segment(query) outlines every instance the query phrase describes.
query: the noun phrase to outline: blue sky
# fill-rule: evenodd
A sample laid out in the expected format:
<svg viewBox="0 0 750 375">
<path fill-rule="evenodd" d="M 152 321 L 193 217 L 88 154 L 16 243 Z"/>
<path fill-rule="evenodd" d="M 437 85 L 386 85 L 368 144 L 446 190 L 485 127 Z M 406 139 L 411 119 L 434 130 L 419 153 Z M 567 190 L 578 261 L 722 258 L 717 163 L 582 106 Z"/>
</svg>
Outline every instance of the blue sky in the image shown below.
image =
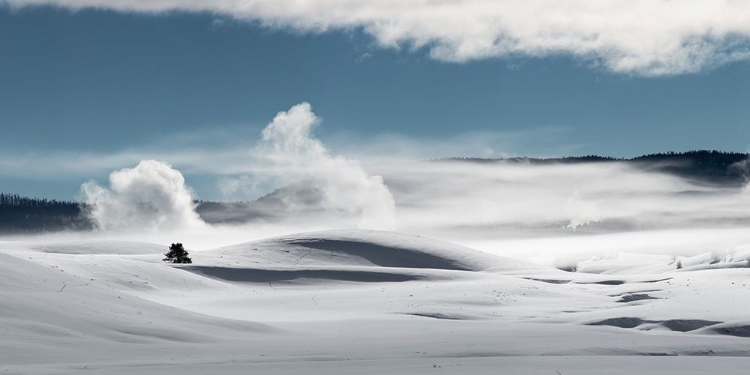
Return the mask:
<svg viewBox="0 0 750 375">
<path fill-rule="evenodd" d="M 238 157 L 257 140 L 259 132 L 276 114 L 300 102 L 309 102 L 323 121 L 315 133 L 333 151 L 370 162 L 389 157 L 420 158 L 447 156 L 557 156 L 595 154 L 625 157 L 654 152 L 714 149 L 746 152 L 750 143 L 750 64 L 745 60 L 703 64 L 697 71 L 668 72 L 621 71 L 609 62 L 565 53 L 512 53 L 467 60 L 437 57 L 433 45 L 420 46 L 407 42 L 396 48 L 383 45 L 382 37 L 359 27 L 311 31 L 294 27 L 275 26 L 211 12 L 142 13 L 84 9 L 75 11 L 49 7 L 14 8 L 0 5 L 0 158 L 0 190 L 56 198 L 74 198 L 81 183 L 92 178 L 103 180 L 112 169 L 132 166 L 129 158 L 161 158 L 198 148 L 205 151 L 236 149 Z M 180 168 L 201 198 L 220 198 L 215 182 L 225 172 L 209 173 L 177 157 L 167 161 Z M 44 166 L 52 159 L 64 168 Z"/>
</svg>

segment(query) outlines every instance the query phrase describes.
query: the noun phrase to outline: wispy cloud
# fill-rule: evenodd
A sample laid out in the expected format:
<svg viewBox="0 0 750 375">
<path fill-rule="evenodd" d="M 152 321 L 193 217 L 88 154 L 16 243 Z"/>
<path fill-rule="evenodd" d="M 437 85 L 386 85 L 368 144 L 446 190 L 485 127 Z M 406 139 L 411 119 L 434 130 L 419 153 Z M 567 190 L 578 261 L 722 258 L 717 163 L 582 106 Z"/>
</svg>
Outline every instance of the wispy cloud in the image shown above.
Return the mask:
<svg viewBox="0 0 750 375">
<path fill-rule="evenodd" d="M 434 136 L 427 135 L 417 137 L 394 133 L 373 134 L 365 138 L 358 134 L 336 133 L 326 141 L 335 152 L 369 162 L 377 162 L 381 161 L 438 159 L 448 157 L 498 158 L 519 156 L 542 157 L 553 157 L 578 155 L 583 145 L 576 140 L 565 143 L 566 139 L 571 138 L 570 127 L 560 125 L 531 127 L 523 130 L 507 131 L 468 131 L 449 136 Z"/>
<path fill-rule="evenodd" d="M 117 150 L 97 151 L 81 151 L 59 150 L 24 152 L 0 150 L 0 177 L 55 180 L 60 178 L 86 180 L 96 176 L 103 176 L 114 170 L 132 166 L 145 159 L 161 160 L 169 163 L 186 175 L 201 175 L 217 177 L 235 177 L 258 174 L 273 174 L 278 167 L 259 162 L 250 150 L 258 143 L 261 127 L 250 125 L 216 126 L 178 134 L 169 134 L 140 145 Z M 385 161 L 404 161 L 451 157 L 558 156 L 576 155 L 579 147 L 575 144 L 559 146 L 560 138 L 567 134 L 566 127 L 533 127 L 525 131 L 505 132 L 469 132 L 439 137 L 417 138 L 395 133 L 374 134 L 366 137 L 356 133 L 336 133 L 324 139 L 327 148 L 335 155 L 345 155 L 349 158 L 359 160 L 364 166 Z M 286 170 L 291 176 L 306 172 L 305 168 L 286 165 Z M 260 186 L 252 191 L 257 195 L 268 191 L 269 186 Z"/>
<path fill-rule="evenodd" d="M 448 1 L 338 0 L 230 0 L 218 1 L 184 0 L 5 0 L 15 8 L 37 5 L 51 5 L 74 9 L 96 8 L 127 12 L 160 13 L 173 11 L 204 12 L 260 23 L 266 27 L 316 33 L 331 30 L 361 30 L 373 36 L 379 45 L 387 48 L 426 49 L 433 58 L 446 61 L 461 62 L 478 59 L 519 56 L 538 57 L 563 54 L 577 57 L 613 72 L 651 76 L 689 73 L 734 61 L 750 59 L 750 2 L 742 0 L 508 0 L 503 1 L 481 0 Z"/>
</svg>

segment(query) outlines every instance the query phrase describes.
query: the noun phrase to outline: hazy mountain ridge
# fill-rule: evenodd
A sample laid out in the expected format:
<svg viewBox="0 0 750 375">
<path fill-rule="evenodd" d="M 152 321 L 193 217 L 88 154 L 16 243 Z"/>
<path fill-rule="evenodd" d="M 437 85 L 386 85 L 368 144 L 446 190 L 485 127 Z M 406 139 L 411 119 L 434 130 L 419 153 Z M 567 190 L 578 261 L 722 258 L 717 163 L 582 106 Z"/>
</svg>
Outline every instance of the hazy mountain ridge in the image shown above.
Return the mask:
<svg viewBox="0 0 750 375">
<path fill-rule="evenodd" d="M 560 157 L 562 158 L 539 158 L 521 157 L 499 158 L 472 158 L 454 157 L 431 160 L 435 162 L 448 162 L 453 161 L 483 163 L 502 163 L 542 165 L 591 163 L 623 163 L 643 169 L 658 172 L 673 174 L 681 177 L 722 184 L 742 184 L 748 181 L 748 160 L 750 153 L 727 152 L 712 150 L 695 150 L 685 152 L 672 152 L 648 154 L 630 158 L 619 158 L 595 155 Z"/>
<path fill-rule="evenodd" d="M 306 180 L 290 184 L 277 189 L 252 201 L 223 202 L 219 201 L 197 201 L 196 210 L 204 221 L 215 224 L 220 223 L 230 224 L 237 223 L 243 223 L 253 220 L 271 221 L 284 218 L 290 215 L 324 209 L 320 204 L 323 194 L 313 181 Z"/>
</svg>

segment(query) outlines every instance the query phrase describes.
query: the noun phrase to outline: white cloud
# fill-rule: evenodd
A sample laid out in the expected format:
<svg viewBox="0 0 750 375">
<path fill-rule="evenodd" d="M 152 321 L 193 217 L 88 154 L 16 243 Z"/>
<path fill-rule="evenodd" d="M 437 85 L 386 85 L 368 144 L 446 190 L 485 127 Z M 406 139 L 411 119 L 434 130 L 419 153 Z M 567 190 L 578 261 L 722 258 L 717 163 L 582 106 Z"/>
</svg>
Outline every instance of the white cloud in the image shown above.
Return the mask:
<svg viewBox="0 0 750 375">
<path fill-rule="evenodd" d="M 91 210 L 89 214 L 101 230 L 137 230 L 166 231 L 190 228 L 199 228 L 205 225 L 195 211 L 191 191 L 186 185 L 182 174 L 167 164 L 152 160 L 143 160 L 134 168 L 126 168 L 111 173 L 109 178 L 110 188 L 102 187 L 92 180 L 83 184 L 81 190 Z"/>
<path fill-rule="evenodd" d="M 12 7 L 35 5 L 55 5 L 72 9 L 97 8 L 129 12 L 159 13 L 173 11 L 207 12 L 249 21 L 255 21 L 272 28 L 289 28 L 304 32 L 360 29 L 371 35 L 384 47 L 426 48 L 434 59 L 459 62 L 495 57 L 518 56 L 539 57 L 560 54 L 574 55 L 614 72 L 647 75 L 665 75 L 695 72 L 704 68 L 750 58 L 750 2 L 743 0 L 471 0 L 456 1 L 436 0 L 232 0 L 213 1 L 193 0 L 7 0 Z"/>
<path fill-rule="evenodd" d="M 335 152 L 369 162 L 377 162 L 381 161 L 439 159 L 449 157 L 500 158 L 519 156 L 540 157 L 556 157 L 580 154 L 582 145 L 569 143 L 572 138 L 568 126 L 553 126 L 529 127 L 520 131 L 468 131 L 445 137 L 430 135 L 411 136 L 403 134 L 386 133 L 363 135 L 338 133 L 331 136 L 325 141 Z"/>
<path fill-rule="evenodd" d="M 262 196 L 290 181 L 286 179 L 275 181 L 268 176 L 278 176 L 282 174 L 278 166 L 268 162 L 254 162 L 248 149 L 260 138 L 263 127 L 249 124 L 198 129 L 187 133 L 169 134 L 148 140 L 134 147 L 100 152 L 47 150 L 19 154 L 10 150 L 0 150 L 0 178 L 47 181 L 77 186 L 81 181 L 93 178 L 104 179 L 111 171 L 136 164 L 141 160 L 150 159 L 165 161 L 180 171 L 195 188 L 200 199 L 250 200 Z M 464 157 L 497 157 L 518 156 L 550 157 L 580 154 L 580 145 L 560 145 L 561 141 L 570 138 L 565 127 L 535 127 L 515 132 L 468 132 L 439 137 L 412 137 L 402 134 L 376 134 L 368 135 L 338 132 L 325 138 L 323 142 L 331 155 L 345 155 L 348 160 L 359 160 L 362 167 L 366 170 L 385 161 L 411 161 L 455 156 Z M 288 164 L 283 167 L 286 176 L 305 176 L 305 170 L 301 166 L 295 170 Z M 262 175 L 269 178 L 255 178 Z"/>
</svg>

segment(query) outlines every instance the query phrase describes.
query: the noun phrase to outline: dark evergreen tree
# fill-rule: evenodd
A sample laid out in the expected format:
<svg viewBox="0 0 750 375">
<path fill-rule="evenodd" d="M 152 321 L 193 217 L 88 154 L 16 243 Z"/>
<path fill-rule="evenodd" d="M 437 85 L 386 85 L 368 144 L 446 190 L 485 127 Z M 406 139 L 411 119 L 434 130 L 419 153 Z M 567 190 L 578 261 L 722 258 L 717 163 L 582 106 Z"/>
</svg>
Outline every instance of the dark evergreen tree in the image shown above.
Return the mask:
<svg viewBox="0 0 750 375">
<path fill-rule="evenodd" d="M 165 254 L 163 261 L 174 263 L 192 263 L 191 259 L 188 252 L 186 251 L 181 243 L 172 243 L 169 248 L 169 252 Z"/>
</svg>

